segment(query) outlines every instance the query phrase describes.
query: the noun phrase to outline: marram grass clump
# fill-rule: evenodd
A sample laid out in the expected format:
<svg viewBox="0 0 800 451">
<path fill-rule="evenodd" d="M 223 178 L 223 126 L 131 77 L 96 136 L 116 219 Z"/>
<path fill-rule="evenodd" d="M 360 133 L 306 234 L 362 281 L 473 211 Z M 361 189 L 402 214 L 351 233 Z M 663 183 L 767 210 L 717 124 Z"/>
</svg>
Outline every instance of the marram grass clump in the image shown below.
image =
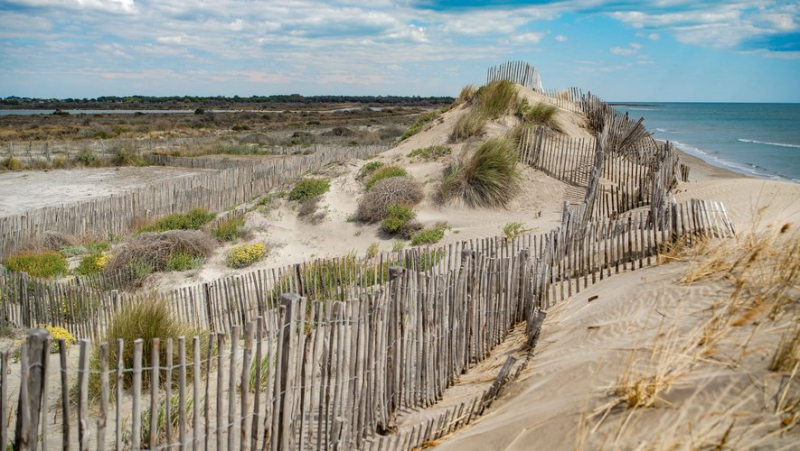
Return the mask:
<svg viewBox="0 0 800 451">
<path fill-rule="evenodd" d="M 511 141 L 506 139 L 492 139 L 485 142 L 471 154 L 467 152 L 444 170 L 439 190 L 439 196 L 441 201 L 445 202 L 451 199 L 460 198 L 469 205 L 475 207 L 503 207 L 519 192 L 520 175 L 517 166 L 517 152 Z"/>
</svg>

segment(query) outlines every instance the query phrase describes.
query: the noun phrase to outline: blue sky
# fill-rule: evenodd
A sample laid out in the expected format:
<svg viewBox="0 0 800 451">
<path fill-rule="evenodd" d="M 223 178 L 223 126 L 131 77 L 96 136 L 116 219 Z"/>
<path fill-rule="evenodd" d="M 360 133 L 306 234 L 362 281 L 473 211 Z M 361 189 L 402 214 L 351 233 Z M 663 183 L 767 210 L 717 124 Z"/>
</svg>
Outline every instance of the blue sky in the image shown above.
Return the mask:
<svg viewBox="0 0 800 451">
<path fill-rule="evenodd" d="M 546 88 L 582 87 L 612 101 L 701 101 L 800 102 L 800 1 L 754 1 L 658 0 L 649 2 L 624 0 L 504 1 L 287 0 L 283 1 L 209 0 L 0 0 L 0 96 L 93 97 L 104 95 L 180 95 L 355 94 L 456 95 L 464 84 L 484 82 L 487 67 L 511 60 L 525 60 L 538 68 Z"/>
</svg>

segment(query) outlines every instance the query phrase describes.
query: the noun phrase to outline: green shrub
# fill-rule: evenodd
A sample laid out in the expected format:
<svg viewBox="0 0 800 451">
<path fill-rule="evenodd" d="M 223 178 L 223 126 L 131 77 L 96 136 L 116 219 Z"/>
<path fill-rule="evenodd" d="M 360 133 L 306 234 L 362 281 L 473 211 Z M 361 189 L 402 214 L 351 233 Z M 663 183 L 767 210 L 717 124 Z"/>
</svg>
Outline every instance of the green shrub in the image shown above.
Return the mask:
<svg viewBox="0 0 800 451">
<path fill-rule="evenodd" d="M 28 273 L 32 277 L 48 278 L 56 276 L 63 275 L 68 273 L 68 267 L 66 258 L 61 253 L 54 251 L 45 251 L 43 252 L 23 252 L 15 254 L 7 258 L 5 262 L 5 266 L 12 271 Z"/>
<path fill-rule="evenodd" d="M 387 212 L 387 217 L 381 222 L 381 229 L 385 232 L 391 234 L 397 233 L 403 230 L 407 227 L 408 223 L 416 218 L 416 213 L 408 206 L 401 204 L 393 204 L 388 207 Z"/>
<path fill-rule="evenodd" d="M 357 175 L 357 179 L 362 179 L 369 176 L 376 170 L 385 165 L 380 161 L 372 161 L 362 166 Z"/>
<path fill-rule="evenodd" d="M 107 254 L 104 254 L 100 252 L 97 252 L 84 256 L 81 260 L 78 267 L 74 270 L 77 274 L 86 276 L 98 274 L 104 270 L 108 262 L 111 257 Z"/>
<path fill-rule="evenodd" d="M 472 155 L 458 160 L 445 169 L 439 191 L 440 200 L 445 201 L 455 197 L 460 197 L 468 204 L 472 206 L 504 206 L 518 193 L 520 176 L 517 167 L 517 153 L 511 141 L 506 139 L 491 139 L 482 144 Z"/>
<path fill-rule="evenodd" d="M 291 200 L 302 200 L 313 197 L 319 196 L 329 191 L 330 187 L 330 182 L 328 179 L 320 178 L 314 178 L 310 179 L 306 179 L 298 182 L 289 194 L 288 198 Z"/>
<path fill-rule="evenodd" d="M 194 269 L 202 265 L 202 258 L 197 257 L 186 251 L 179 251 L 169 256 L 166 262 L 166 269 L 170 271 L 185 271 Z"/>
<path fill-rule="evenodd" d="M 115 152 L 111 161 L 112 165 L 117 166 L 144 166 L 148 165 L 147 161 L 142 158 L 131 151 L 127 149 L 119 149 Z"/>
<path fill-rule="evenodd" d="M 481 111 L 475 108 L 462 114 L 455 123 L 449 139 L 454 142 L 464 140 L 482 133 L 483 129 L 488 121 L 488 117 Z"/>
<path fill-rule="evenodd" d="M 240 238 L 243 234 L 243 228 L 245 224 L 245 220 L 244 216 L 238 216 L 220 222 L 217 226 L 211 229 L 211 233 L 218 239 L 222 241 L 234 241 Z"/>
<path fill-rule="evenodd" d="M 86 250 L 93 253 L 109 251 L 111 245 L 107 242 L 97 240 L 99 241 L 88 241 L 85 245 Z"/>
<path fill-rule="evenodd" d="M 452 151 L 452 147 L 441 145 L 436 145 L 427 147 L 416 149 L 409 153 L 407 157 L 420 157 L 426 160 L 434 160 L 444 156 L 450 155 Z"/>
<path fill-rule="evenodd" d="M 88 249 L 84 246 L 66 246 L 59 249 L 59 252 L 66 257 L 70 257 L 82 255 L 88 252 Z"/>
<path fill-rule="evenodd" d="M 78 152 L 74 158 L 75 161 L 84 165 L 89 166 L 94 165 L 98 160 L 97 156 L 95 155 L 93 151 L 87 149 L 83 149 Z"/>
<path fill-rule="evenodd" d="M 172 214 L 161 218 L 153 224 L 145 227 L 139 230 L 140 233 L 145 232 L 162 232 L 172 230 L 197 230 L 207 223 L 215 218 L 216 214 L 202 208 L 195 208 L 184 214 Z"/>
<path fill-rule="evenodd" d="M 235 268 L 243 268 L 251 265 L 266 256 L 267 252 L 265 244 L 260 242 L 243 244 L 232 247 L 227 253 L 225 262 L 228 267 Z"/>
<path fill-rule="evenodd" d="M 421 130 L 423 126 L 435 119 L 439 115 L 439 111 L 429 111 L 421 114 L 412 126 L 401 136 L 400 140 L 402 141 L 417 133 Z"/>
<path fill-rule="evenodd" d="M 412 245 L 416 246 L 424 244 L 434 244 L 440 241 L 444 236 L 446 228 L 441 226 L 437 226 L 432 228 L 426 229 L 412 236 Z"/>
<path fill-rule="evenodd" d="M 406 170 L 400 167 L 394 166 L 382 166 L 373 172 L 365 184 L 365 188 L 368 190 L 378 182 L 385 179 L 393 177 L 404 177 L 409 175 Z"/>
</svg>

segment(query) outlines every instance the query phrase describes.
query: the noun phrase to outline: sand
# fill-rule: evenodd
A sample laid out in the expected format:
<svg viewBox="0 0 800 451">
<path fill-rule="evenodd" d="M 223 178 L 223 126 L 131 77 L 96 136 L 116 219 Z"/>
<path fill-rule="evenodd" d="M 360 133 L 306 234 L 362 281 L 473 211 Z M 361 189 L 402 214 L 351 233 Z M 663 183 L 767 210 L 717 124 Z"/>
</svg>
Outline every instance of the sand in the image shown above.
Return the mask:
<svg viewBox="0 0 800 451">
<path fill-rule="evenodd" d="M 206 172 L 202 169 L 155 167 L 120 167 L 114 168 L 11 172 L 0 173 L 0 216 L 8 216 L 22 213 L 27 210 L 84 201 L 121 193 L 143 186 L 175 178 L 186 177 Z"/>
</svg>

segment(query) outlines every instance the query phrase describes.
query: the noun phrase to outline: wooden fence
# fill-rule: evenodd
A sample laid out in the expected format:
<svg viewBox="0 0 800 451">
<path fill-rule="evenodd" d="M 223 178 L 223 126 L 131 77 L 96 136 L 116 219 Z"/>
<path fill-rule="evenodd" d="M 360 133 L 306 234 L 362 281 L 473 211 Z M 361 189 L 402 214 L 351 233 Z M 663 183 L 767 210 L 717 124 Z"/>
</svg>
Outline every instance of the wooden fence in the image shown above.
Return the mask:
<svg viewBox="0 0 800 451">
<path fill-rule="evenodd" d="M 365 158 L 384 151 L 385 147 L 368 146 L 364 147 L 321 147 L 313 154 L 295 156 L 254 165 L 233 167 L 218 172 L 199 174 L 155 183 L 120 194 L 66 205 L 45 207 L 10 216 L 0 217 L 0 260 L 23 245 L 40 240 L 46 231 L 58 232 L 76 236 L 94 236 L 123 235 L 131 232 L 137 223 L 174 213 L 182 213 L 196 207 L 203 207 L 213 211 L 224 211 L 231 207 L 248 201 L 304 174 L 320 169 L 331 162 L 342 161 L 352 158 Z M 169 162 L 172 157 L 153 157 L 155 162 Z"/>
<path fill-rule="evenodd" d="M 522 61 L 505 62 L 498 66 L 490 67 L 487 71 L 487 84 L 497 81 L 503 80 L 518 84 L 535 91 L 540 92 L 544 91 L 538 71 L 531 65 Z"/>
<path fill-rule="evenodd" d="M 334 302 L 314 302 L 295 294 L 281 296 L 282 306 L 267 310 L 254 321 L 232 327 L 229 333 L 163 343 L 153 339 L 148 359 L 142 340 L 102 344 L 91 350 L 97 358 L 91 365 L 89 341 L 81 341 L 78 368 L 68 365 L 64 343 L 60 343 L 60 372 L 50 370 L 48 336 L 37 342 L 32 339 L 21 351 L 21 401 L 14 441 L 19 446 L 41 438 L 43 447 L 142 449 L 207 446 L 217 449 L 350 449 L 363 448 L 379 431 L 391 432 L 405 411 L 433 406 L 466 369 L 487 357 L 493 347 L 502 342 L 514 325 L 527 318 L 544 319 L 535 305 L 531 288 L 526 282 L 528 252 L 522 249 L 519 254 L 493 258 L 477 252 L 463 253 L 459 266 L 435 275 L 390 267 L 390 279 L 369 295 Z M 491 400 L 484 394 L 457 408 L 462 424 L 481 412 Z M 448 427 L 440 424 L 407 437 L 419 443 L 439 435 Z M 48 401 L 45 388 L 60 376 L 61 403 Z M 108 358 L 112 347 L 118 357 L 125 346 L 133 347 L 133 364 Z M 8 354 L 0 354 L 3 390 L 7 390 Z M 10 437 L 5 424 L 0 424 L 0 446 L 5 446 Z M 456 408 L 444 412 L 452 422 Z M 72 400 L 77 400 L 77 413 L 72 409 Z M 46 412 L 56 412 L 52 421 Z"/>
</svg>

